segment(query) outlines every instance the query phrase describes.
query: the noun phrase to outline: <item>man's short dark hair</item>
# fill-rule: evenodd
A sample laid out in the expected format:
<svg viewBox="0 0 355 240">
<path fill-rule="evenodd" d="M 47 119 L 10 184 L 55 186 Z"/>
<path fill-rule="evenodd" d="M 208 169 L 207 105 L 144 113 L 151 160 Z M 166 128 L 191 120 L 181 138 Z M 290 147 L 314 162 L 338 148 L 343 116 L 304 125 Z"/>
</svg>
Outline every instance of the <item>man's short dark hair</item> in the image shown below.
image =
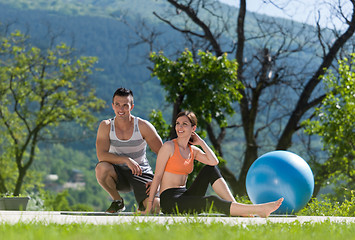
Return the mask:
<svg viewBox="0 0 355 240">
<path fill-rule="evenodd" d="M 127 96 L 131 96 L 132 98 L 132 105 L 133 103 L 133 92 L 129 89 L 128 89 L 121 87 L 122 88 L 118 88 L 115 92 L 113 96 L 112 101 L 113 102 L 115 96 L 122 96 L 126 97 Z"/>
</svg>

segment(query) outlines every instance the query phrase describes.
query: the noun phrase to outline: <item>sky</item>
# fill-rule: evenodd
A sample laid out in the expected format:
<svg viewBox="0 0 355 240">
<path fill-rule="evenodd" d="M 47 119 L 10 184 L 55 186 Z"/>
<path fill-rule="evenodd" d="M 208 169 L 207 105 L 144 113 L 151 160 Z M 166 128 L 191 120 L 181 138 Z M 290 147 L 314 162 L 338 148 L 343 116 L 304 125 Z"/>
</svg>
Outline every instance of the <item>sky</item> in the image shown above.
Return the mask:
<svg viewBox="0 0 355 240">
<path fill-rule="evenodd" d="M 290 19 L 299 22 L 315 25 L 316 21 L 317 11 L 320 10 L 321 16 L 320 22 L 322 27 L 326 27 L 333 28 L 333 24 L 338 28 L 343 28 L 344 26 L 340 21 L 334 18 L 330 20 L 329 17 L 330 15 L 334 15 L 334 9 L 330 9 L 328 2 L 337 3 L 339 0 L 246 0 L 247 4 L 247 11 L 254 12 L 264 14 L 276 17 L 280 17 Z M 239 7 L 239 0 L 219 0 L 222 2 L 234 6 Z M 345 5 L 344 9 L 349 11 L 351 8 L 349 0 L 340 0 L 341 3 Z M 269 2 L 272 2 L 279 6 L 277 7 Z"/>
</svg>

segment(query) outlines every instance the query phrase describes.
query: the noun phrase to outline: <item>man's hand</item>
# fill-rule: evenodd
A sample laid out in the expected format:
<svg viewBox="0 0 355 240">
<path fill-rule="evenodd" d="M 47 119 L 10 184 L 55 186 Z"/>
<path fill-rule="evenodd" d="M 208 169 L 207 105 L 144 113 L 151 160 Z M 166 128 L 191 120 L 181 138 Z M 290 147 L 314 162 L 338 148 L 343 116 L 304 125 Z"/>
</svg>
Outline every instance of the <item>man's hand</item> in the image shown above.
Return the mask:
<svg viewBox="0 0 355 240">
<path fill-rule="evenodd" d="M 128 162 L 127 160 L 126 164 L 130 170 L 131 170 L 133 175 L 142 175 L 142 170 L 139 164 L 134 160 L 130 158 L 128 158 Z"/>
<path fill-rule="evenodd" d="M 146 193 L 149 197 L 150 190 L 150 187 L 152 183 L 152 181 L 148 182 L 146 184 Z"/>
</svg>

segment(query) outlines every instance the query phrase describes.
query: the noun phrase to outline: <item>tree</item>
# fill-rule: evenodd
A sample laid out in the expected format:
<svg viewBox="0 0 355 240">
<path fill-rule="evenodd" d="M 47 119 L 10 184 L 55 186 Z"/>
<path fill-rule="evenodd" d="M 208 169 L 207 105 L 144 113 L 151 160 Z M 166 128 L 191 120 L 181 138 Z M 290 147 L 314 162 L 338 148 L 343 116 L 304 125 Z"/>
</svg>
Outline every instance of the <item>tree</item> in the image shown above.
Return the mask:
<svg viewBox="0 0 355 240">
<path fill-rule="evenodd" d="M 233 103 L 240 100 L 241 96 L 238 90 L 244 87 L 237 78 L 237 72 L 238 66 L 235 60 L 229 60 L 226 53 L 219 57 L 214 56 L 212 53 L 199 51 L 195 60 L 192 53 L 187 49 L 175 60 L 171 60 L 161 52 L 157 54 L 154 51 L 151 55 L 151 60 L 154 65 L 152 72 L 152 76 L 157 76 L 167 93 L 166 98 L 167 103 L 173 104 L 173 108 L 170 125 L 169 126 L 163 118 L 161 112 L 153 111 L 150 116 L 160 135 L 164 138 L 169 139 L 176 138 L 175 126 L 176 116 L 182 110 L 187 109 L 196 113 L 198 117 L 198 125 L 203 135 L 207 132 L 210 140 L 218 143 L 213 146 L 220 146 L 220 142 L 224 137 L 214 138 L 213 125 L 217 125 L 221 128 L 220 136 L 224 136 L 226 132 L 227 122 L 227 118 L 235 113 Z M 202 165 L 197 165 L 194 170 L 193 176 L 188 183 L 195 177 Z M 225 162 L 222 156 L 218 156 L 221 163 L 218 167 L 225 169 Z M 221 149 L 216 149 L 217 155 L 221 152 Z"/>
<path fill-rule="evenodd" d="M 35 158 L 38 145 L 41 141 L 45 141 L 53 137 L 49 129 L 59 126 L 60 123 L 74 121 L 93 130 L 96 118 L 92 113 L 104 107 L 104 101 L 95 96 L 95 91 L 87 85 L 86 79 L 92 72 L 93 65 L 98 60 L 94 57 L 76 57 L 73 50 L 64 44 L 59 44 L 52 49 L 42 50 L 29 44 L 26 37 L 17 31 L 8 36 L 1 39 L 0 52 L 1 56 L 0 65 L 0 99 L 1 103 L 0 116 L 0 128 L 1 134 L 8 142 L 1 151 L 1 163 L 5 166 L 16 166 L 17 174 L 12 171 L 12 176 L 16 176 L 15 184 L 8 178 L 2 166 L 0 173 L 0 193 L 12 191 L 15 196 L 20 194 L 26 176 Z"/>
<path fill-rule="evenodd" d="M 346 55 L 351 48 L 346 44 L 351 44 L 351 38 L 354 34 L 355 28 L 355 0 L 340 1 L 326 5 L 337 12 L 332 17 L 338 17 L 344 23 L 342 30 L 321 28 L 318 15 L 317 27 L 286 21 L 282 21 L 257 15 L 247 18 L 246 0 L 239 0 L 238 14 L 225 8 L 217 0 L 166 0 L 172 6 L 161 13 L 153 12 L 155 16 L 174 30 L 180 32 L 186 41 L 181 45 L 188 46 L 194 54 L 199 49 L 212 52 L 218 57 L 227 52 L 234 54 L 238 67 L 237 74 L 244 87 L 237 90 L 243 97 L 235 109 L 240 115 L 240 119 L 234 118 L 229 121 L 227 128 L 242 126 L 242 130 L 245 140 L 244 152 L 240 172 L 237 176 L 227 168 L 222 168 L 221 172 L 228 182 L 234 194 L 246 195 L 245 181 L 248 170 L 261 151 L 276 150 L 287 150 L 292 146 L 298 134 L 302 135 L 302 127 L 301 122 L 312 115 L 315 107 L 321 104 L 326 95 L 320 89 L 321 78 L 325 73 L 336 61 L 340 54 Z M 215 149 L 223 156 L 222 144 L 226 135 L 218 125 L 213 125 L 213 129 L 210 133 L 209 137 Z M 323 173 L 315 171 L 315 175 Z M 265 2 L 275 3 L 273 0 Z"/>
<path fill-rule="evenodd" d="M 329 157 L 324 163 L 318 164 L 316 166 L 322 174 L 316 176 L 315 182 L 322 182 L 332 177 L 346 176 L 346 185 L 352 190 L 355 185 L 355 121 L 354 123 L 355 115 L 355 54 L 351 54 L 350 60 L 346 58 L 340 61 L 339 60 L 338 74 L 334 75 L 330 70 L 324 78 L 326 97 L 324 98 L 322 106 L 316 109 L 315 114 L 318 118 L 312 121 L 310 120 L 305 121 L 307 133 L 321 135 L 324 150 L 328 153 Z"/>
<path fill-rule="evenodd" d="M 217 57 L 211 54 L 200 51 L 198 54 L 198 58 L 195 63 L 192 53 L 186 49 L 176 61 L 171 60 L 161 53 L 157 54 L 153 52 L 151 55 L 151 60 L 155 65 L 151 76 L 157 76 L 165 90 L 167 90 L 166 101 L 173 104 L 171 128 L 169 139 L 176 138 L 175 127 L 176 115 L 185 108 L 195 112 L 199 117 L 199 125 L 203 129 L 212 130 L 212 120 L 215 120 L 222 129 L 227 125 L 227 116 L 234 114 L 234 110 L 232 106 L 233 102 L 240 100 L 241 96 L 237 90 L 243 87 L 237 79 L 237 65 L 235 61 L 228 60 L 227 54 Z"/>
</svg>

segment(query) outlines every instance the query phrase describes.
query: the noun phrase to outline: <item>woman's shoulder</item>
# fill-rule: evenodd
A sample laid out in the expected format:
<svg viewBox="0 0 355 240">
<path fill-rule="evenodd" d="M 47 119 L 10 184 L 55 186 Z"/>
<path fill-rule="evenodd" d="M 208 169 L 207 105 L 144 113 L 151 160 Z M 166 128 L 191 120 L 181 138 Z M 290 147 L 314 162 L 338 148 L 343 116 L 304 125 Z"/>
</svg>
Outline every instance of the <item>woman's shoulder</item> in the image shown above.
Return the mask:
<svg viewBox="0 0 355 240">
<path fill-rule="evenodd" d="M 172 140 L 168 140 L 170 141 L 166 141 L 163 145 L 164 146 L 167 148 L 175 147 L 174 146 L 174 141 Z"/>
<path fill-rule="evenodd" d="M 173 140 L 168 140 L 170 141 L 166 141 L 163 145 L 162 147 L 164 150 L 173 151 L 174 149 L 174 144 Z"/>
<path fill-rule="evenodd" d="M 166 141 L 160 149 L 158 155 L 165 155 L 170 157 L 174 152 L 174 145 L 173 141 Z"/>
</svg>

